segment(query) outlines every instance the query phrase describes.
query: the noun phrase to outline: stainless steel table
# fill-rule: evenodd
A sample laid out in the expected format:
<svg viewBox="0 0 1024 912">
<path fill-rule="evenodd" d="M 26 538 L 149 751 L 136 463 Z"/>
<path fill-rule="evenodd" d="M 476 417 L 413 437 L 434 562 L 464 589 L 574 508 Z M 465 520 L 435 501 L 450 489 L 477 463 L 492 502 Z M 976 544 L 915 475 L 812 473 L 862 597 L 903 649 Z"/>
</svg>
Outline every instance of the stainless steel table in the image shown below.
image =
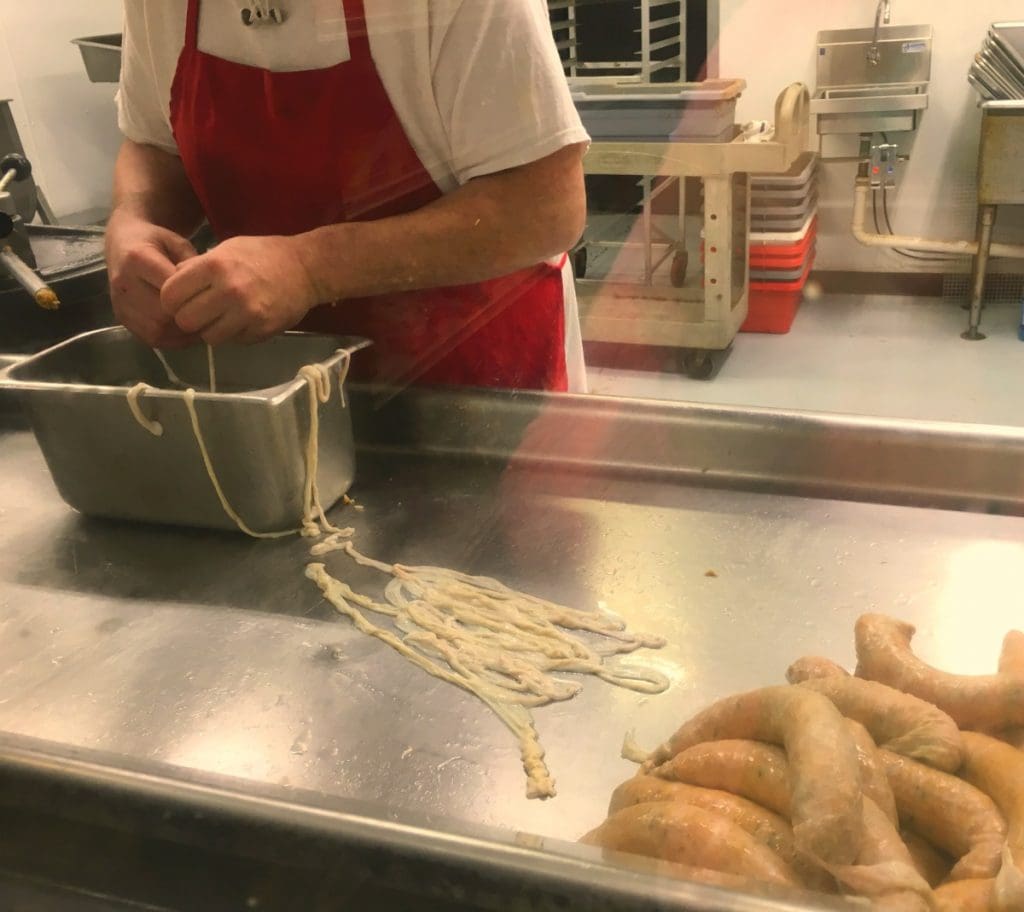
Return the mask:
<svg viewBox="0 0 1024 912">
<path fill-rule="evenodd" d="M 0 438 L 0 807 L 79 816 L 82 825 L 106 818 L 130 819 L 132 831 L 204 832 L 223 816 L 237 826 L 229 842 L 277 831 L 341 840 L 353 866 L 360 846 L 383 866 L 377 878 L 423 885 L 426 871 L 453 866 L 431 889 L 481 908 L 513 908 L 508 883 L 530 884 L 527 908 L 793 909 L 799 905 L 742 899 L 604 865 L 591 851 L 564 845 L 602 820 L 611 790 L 634 770 L 618 753 L 627 729 L 652 746 L 708 701 L 735 691 L 781 681 L 788 662 L 809 651 L 852 662 L 854 619 L 865 610 L 889 611 L 920 625 L 919 652 L 940 664 L 970 673 L 993 669 L 1003 631 L 1022 622 L 1018 574 L 1024 551 L 1024 432 L 645 403 L 484 393 L 418 393 L 385 402 L 364 391 L 357 399 L 362 452 L 355 494 L 366 511 L 346 513 L 365 552 L 387 560 L 457 567 L 581 607 L 604 601 L 638 627 L 665 634 L 669 647 L 642 657 L 672 677 L 670 692 L 647 698 L 589 680 L 579 698 L 535 713 L 559 794 L 547 803 L 527 801 L 516 743 L 482 703 L 427 676 L 335 615 L 302 574 L 307 542 L 254 543 L 240 536 L 91 521 L 70 512 L 57 497 L 31 434 L 9 428 Z M 371 580 L 338 557 L 334 569 L 358 586 Z"/>
</svg>

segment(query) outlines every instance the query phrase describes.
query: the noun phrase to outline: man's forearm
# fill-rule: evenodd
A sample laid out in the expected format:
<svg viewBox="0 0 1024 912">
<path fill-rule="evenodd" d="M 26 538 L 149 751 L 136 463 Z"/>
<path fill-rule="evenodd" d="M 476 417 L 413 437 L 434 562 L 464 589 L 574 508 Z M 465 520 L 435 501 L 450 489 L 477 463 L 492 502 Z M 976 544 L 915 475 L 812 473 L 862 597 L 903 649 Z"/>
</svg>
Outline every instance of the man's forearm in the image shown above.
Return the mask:
<svg viewBox="0 0 1024 912">
<path fill-rule="evenodd" d="M 357 222 L 321 228 L 293 239 L 322 302 L 398 291 L 473 283 L 513 272 L 568 250 L 579 238 L 586 218 L 580 147 L 569 147 L 542 161 L 515 170 L 479 178 L 430 205 L 409 214 L 370 222 Z"/>
<path fill-rule="evenodd" d="M 140 144 L 126 139 L 123 143 L 116 161 L 114 179 L 113 210 L 124 212 L 188 237 L 200 226 L 203 217 L 202 209 L 193 192 L 179 158 L 156 147 Z"/>
</svg>

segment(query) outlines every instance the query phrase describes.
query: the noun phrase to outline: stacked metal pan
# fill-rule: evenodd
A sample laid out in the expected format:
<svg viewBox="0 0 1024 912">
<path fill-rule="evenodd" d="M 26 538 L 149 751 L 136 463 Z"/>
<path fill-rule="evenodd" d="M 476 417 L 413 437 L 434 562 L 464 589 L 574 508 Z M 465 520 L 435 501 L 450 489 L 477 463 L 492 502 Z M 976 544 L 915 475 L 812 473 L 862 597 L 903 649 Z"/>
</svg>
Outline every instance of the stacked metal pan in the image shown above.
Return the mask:
<svg viewBox="0 0 1024 912">
<path fill-rule="evenodd" d="M 981 49 L 976 56 L 968 76 L 969 81 L 985 101 L 1000 100 L 1024 100 L 1024 22 L 1002 22 L 992 24 Z"/>
</svg>

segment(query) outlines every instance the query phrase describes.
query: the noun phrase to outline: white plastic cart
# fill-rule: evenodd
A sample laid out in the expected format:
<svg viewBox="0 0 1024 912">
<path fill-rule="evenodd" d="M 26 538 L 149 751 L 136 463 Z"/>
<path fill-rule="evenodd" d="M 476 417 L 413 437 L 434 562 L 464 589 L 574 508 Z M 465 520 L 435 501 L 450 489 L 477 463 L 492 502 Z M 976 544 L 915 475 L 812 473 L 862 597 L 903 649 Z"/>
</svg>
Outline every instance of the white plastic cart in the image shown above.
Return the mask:
<svg viewBox="0 0 1024 912">
<path fill-rule="evenodd" d="M 634 175 L 645 186 L 642 212 L 644 259 L 643 274 L 632 280 L 613 274 L 601 279 L 589 275 L 578 279 L 585 340 L 679 348 L 681 367 L 693 377 L 708 378 L 714 369 L 713 353 L 727 351 L 746 316 L 749 284 L 750 174 L 785 173 L 807 147 L 809 96 L 805 86 L 796 82 L 778 96 L 773 129 L 749 135 L 733 127 L 724 137 L 687 139 L 678 136 L 622 139 L 596 137 L 585 160 L 585 173 L 597 175 Z M 685 232 L 674 242 L 659 239 L 653 229 L 652 206 L 655 197 L 672 185 L 681 191 L 685 178 L 699 178 L 703 185 L 703 271 L 680 276 L 679 255 L 685 243 Z M 677 268 L 669 269 L 666 279 L 659 276 L 658 267 L 671 255 Z M 624 105 L 631 105 L 629 87 L 624 87 L 619 96 Z"/>
</svg>

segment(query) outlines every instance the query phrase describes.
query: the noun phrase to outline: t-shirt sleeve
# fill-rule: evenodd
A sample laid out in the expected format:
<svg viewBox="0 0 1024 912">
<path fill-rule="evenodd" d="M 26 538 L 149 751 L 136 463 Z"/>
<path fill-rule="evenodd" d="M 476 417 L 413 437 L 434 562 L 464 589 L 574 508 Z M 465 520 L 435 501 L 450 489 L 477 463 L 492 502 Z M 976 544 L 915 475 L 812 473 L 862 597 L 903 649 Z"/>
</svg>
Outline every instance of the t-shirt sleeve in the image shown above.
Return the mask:
<svg viewBox="0 0 1024 912">
<path fill-rule="evenodd" d="M 431 0 L 434 12 L 431 23 L 432 80 L 436 102 L 446 130 L 452 157 L 452 169 L 460 182 L 538 160 L 566 146 L 590 141 L 572 100 L 555 44 L 544 0 Z"/>
<path fill-rule="evenodd" d="M 164 61 L 156 55 L 164 51 L 163 44 L 172 45 L 167 36 L 153 34 L 159 24 L 149 22 L 148 4 L 141 0 L 125 3 L 123 30 L 121 79 L 116 98 L 119 128 L 128 139 L 140 143 L 153 145 L 175 154 L 178 152 L 171 128 L 169 116 L 169 91 L 157 76 Z M 154 40 L 158 40 L 161 47 L 153 49 Z"/>
</svg>

